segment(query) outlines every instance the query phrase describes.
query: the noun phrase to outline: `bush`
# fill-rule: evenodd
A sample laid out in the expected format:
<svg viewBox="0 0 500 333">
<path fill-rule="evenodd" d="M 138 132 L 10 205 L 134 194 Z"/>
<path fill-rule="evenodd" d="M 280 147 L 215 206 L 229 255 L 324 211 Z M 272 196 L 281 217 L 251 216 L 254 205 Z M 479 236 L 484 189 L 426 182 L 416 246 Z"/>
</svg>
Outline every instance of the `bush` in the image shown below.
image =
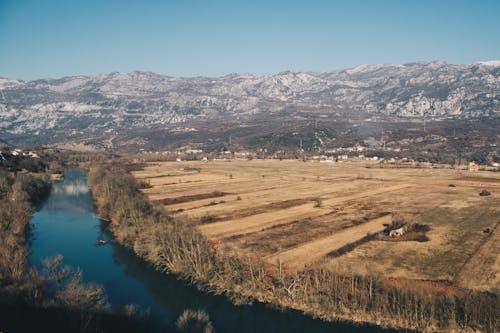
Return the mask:
<svg viewBox="0 0 500 333">
<path fill-rule="evenodd" d="M 479 194 L 481 196 L 487 196 L 491 195 L 491 192 L 490 192 L 486 190 L 482 190 Z"/>
<path fill-rule="evenodd" d="M 67 308 L 89 311 L 100 311 L 107 310 L 109 307 L 103 287 L 95 284 L 82 282 L 82 274 L 80 270 L 75 270 L 68 266 L 63 264 L 63 258 L 61 254 L 51 258 L 45 259 L 43 263 L 44 266 L 42 276 L 44 282 L 45 296 L 50 300 L 51 305 L 63 306 Z"/>
<path fill-rule="evenodd" d="M 419 232 L 426 232 L 430 231 L 430 227 L 428 225 L 424 224 L 415 223 L 411 225 L 409 229 L 412 231 Z"/>
<path fill-rule="evenodd" d="M 179 332 L 192 333 L 210 333 L 214 332 L 212 324 L 209 317 L 207 313 L 201 310 L 194 311 L 192 310 L 185 310 L 179 317 L 176 322 L 176 327 Z"/>
<path fill-rule="evenodd" d="M 200 220 L 201 223 L 205 224 L 212 223 L 216 221 L 216 218 L 214 216 L 210 215 L 207 215 L 203 216 Z"/>
<path fill-rule="evenodd" d="M 425 242 L 429 241 L 429 238 L 424 234 L 420 234 L 416 236 L 412 239 L 415 241 L 420 242 Z"/>
<path fill-rule="evenodd" d="M 0 197 L 4 196 L 8 192 L 9 192 L 12 185 L 13 181 L 9 176 L 7 171 L 3 169 L 0 169 Z"/>
<path fill-rule="evenodd" d="M 36 205 L 40 203 L 50 194 L 51 186 L 50 182 L 46 179 L 36 178 L 29 175 L 22 174 L 18 176 L 18 180 L 20 188 L 23 191 L 28 195 L 28 199 L 32 205 Z"/>
</svg>

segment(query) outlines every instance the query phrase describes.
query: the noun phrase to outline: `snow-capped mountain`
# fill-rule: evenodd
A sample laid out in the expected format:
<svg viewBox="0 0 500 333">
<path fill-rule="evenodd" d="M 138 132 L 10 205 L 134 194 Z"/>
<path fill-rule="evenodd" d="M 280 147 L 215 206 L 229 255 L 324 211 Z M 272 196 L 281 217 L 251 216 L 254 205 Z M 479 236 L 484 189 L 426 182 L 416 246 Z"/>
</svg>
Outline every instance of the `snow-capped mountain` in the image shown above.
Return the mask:
<svg viewBox="0 0 500 333">
<path fill-rule="evenodd" d="M 79 76 L 25 82 L 0 78 L 0 131 L 4 133 L 17 134 L 39 133 L 50 130 L 81 131 L 92 131 L 165 126 L 182 123 L 191 120 L 197 121 L 235 119 L 241 117 L 263 116 L 285 110 L 295 110 L 328 113 L 343 113 L 348 117 L 350 111 L 366 113 L 368 117 L 375 114 L 398 117 L 438 118 L 443 117 L 473 118 L 480 116 L 498 116 L 500 109 L 500 61 L 481 62 L 463 65 L 453 65 L 437 61 L 426 63 L 413 63 L 402 65 L 363 65 L 347 70 L 324 73 L 302 72 L 284 72 L 269 76 L 244 75 L 232 74 L 215 78 L 203 77 L 181 78 L 166 76 L 148 72 L 115 73 L 92 76 Z"/>
</svg>

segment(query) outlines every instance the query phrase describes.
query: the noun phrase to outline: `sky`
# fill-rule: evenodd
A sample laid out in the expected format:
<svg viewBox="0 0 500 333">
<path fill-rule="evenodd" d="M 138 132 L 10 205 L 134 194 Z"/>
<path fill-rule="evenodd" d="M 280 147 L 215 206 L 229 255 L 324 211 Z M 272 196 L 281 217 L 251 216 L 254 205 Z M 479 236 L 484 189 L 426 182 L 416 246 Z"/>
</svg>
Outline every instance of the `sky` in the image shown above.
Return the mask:
<svg viewBox="0 0 500 333">
<path fill-rule="evenodd" d="M 298 71 L 330 71 L 353 67 L 361 64 L 394 63 L 400 64 L 419 61 L 443 60 L 452 63 L 466 63 L 500 59 L 500 0 L 338 0 L 250 0 L 246 1 L 208 0 L 0 0 L 0 76 L 24 80 L 140 70 L 175 76 L 220 76 L 232 73 L 272 74 L 287 70 Z"/>
</svg>

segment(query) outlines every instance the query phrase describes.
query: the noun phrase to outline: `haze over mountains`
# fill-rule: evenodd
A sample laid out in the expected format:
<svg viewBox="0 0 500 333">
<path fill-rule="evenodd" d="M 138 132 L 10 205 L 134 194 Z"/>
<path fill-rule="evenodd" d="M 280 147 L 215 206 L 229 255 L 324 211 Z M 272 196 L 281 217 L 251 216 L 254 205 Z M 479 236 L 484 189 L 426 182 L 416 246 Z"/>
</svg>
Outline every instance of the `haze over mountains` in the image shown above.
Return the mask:
<svg viewBox="0 0 500 333">
<path fill-rule="evenodd" d="M 0 78 L 0 135 L 10 138 L 32 137 L 36 135 L 43 141 L 52 141 L 59 136 L 59 141 L 73 137 L 99 136 L 105 133 L 134 129 L 166 129 L 195 122 L 199 124 L 210 122 L 245 121 L 274 115 L 293 116 L 296 112 L 307 113 L 320 117 L 341 116 L 348 119 L 352 113 L 362 117 L 382 116 L 397 121 L 408 119 L 437 119 L 450 118 L 465 119 L 487 117 L 497 118 L 500 113 L 500 61 L 494 61 L 461 65 L 454 65 L 437 61 L 396 65 L 362 65 L 351 69 L 324 73 L 302 72 L 285 72 L 268 76 L 258 76 L 250 74 L 232 74 L 215 78 L 200 77 L 178 78 L 147 72 L 115 73 L 92 76 L 79 76 L 29 81 L 20 81 Z"/>
</svg>

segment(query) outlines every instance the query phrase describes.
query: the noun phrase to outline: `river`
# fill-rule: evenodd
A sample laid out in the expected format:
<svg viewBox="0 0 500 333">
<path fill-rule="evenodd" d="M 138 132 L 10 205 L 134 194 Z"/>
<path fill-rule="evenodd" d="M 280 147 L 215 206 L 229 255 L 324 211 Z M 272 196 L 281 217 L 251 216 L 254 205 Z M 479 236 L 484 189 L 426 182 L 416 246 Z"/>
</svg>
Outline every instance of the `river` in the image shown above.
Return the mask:
<svg viewBox="0 0 500 333">
<path fill-rule="evenodd" d="M 297 311 L 281 311 L 260 303 L 249 305 L 235 306 L 226 297 L 202 293 L 192 286 L 171 276 L 159 273 L 149 266 L 130 251 L 112 241 L 112 236 L 104 230 L 106 223 L 98 218 L 88 187 L 86 171 L 81 170 L 66 170 L 64 181 L 55 184 L 49 197 L 40 209 L 33 215 L 30 262 L 41 268 L 42 259 L 60 254 L 64 256 L 64 263 L 82 271 L 84 281 L 98 283 L 104 287 L 110 304 L 117 310 L 127 304 L 135 304 L 144 309 L 149 309 L 154 327 L 161 331 L 172 328 L 177 317 L 186 309 L 201 309 L 207 312 L 217 332 L 371 332 L 389 332 L 376 327 L 324 322 L 310 318 Z M 102 246 L 95 245 L 100 238 L 109 242 Z"/>
</svg>

